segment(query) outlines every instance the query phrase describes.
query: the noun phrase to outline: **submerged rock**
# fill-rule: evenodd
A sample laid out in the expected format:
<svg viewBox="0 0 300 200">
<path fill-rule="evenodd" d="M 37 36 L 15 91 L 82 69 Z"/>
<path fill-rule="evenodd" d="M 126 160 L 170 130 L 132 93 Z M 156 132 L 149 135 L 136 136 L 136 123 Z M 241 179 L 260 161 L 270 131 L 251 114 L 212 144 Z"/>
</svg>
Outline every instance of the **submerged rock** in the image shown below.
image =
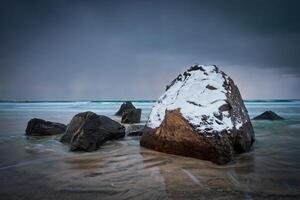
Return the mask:
<svg viewBox="0 0 300 200">
<path fill-rule="evenodd" d="M 127 101 L 123 103 L 119 109 L 115 114 L 115 115 L 120 116 L 122 116 L 126 110 L 135 109 L 134 105 L 129 101 Z"/>
<path fill-rule="evenodd" d="M 64 132 L 66 129 L 66 125 L 65 125 L 61 123 L 46 121 L 42 119 L 34 118 L 28 122 L 26 130 L 26 135 L 31 136 L 46 136 L 60 134 L 64 133 Z"/>
<path fill-rule="evenodd" d="M 253 118 L 253 120 L 283 120 L 285 119 L 281 117 L 275 113 L 271 111 L 265 111 L 265 112 Z"/>
<path fill-rule="evenodd" d="M 146 126 L 142 125 L 131 125 L 127 127 L 126 130 L 126 135 L 129 136 L 141 136 L 143 133 L 144 127 Z"/>
<path fill-rule="evenodd" d="M 141 109 L 137 109 L 133 108 L 135 109 L 129 109 L 124 112 L 122 116 L 121 122 L 124 123 L 132 124 L 134 123 L 138 123 L 140 122 L 141 114 Z"/>
<path fill-rule="evenodd" d="M 156 103 L 152 109 L 140 142 L 141 146 L 163 152 L 209 160 L 219 164 L 224 164 L 232 160 L 234 154 L 249 151 L 255 138 L 253 128 L 245 106 L 238 89 L 233 80 L 215 66 L 205 66 L 195 65 L 176 78 L 167 87 L 165 92 Z"/>
<path fill-rule="evenodd" d="M 65 133 L 61 138 L 61 142 L 66 143 L 70 145 L 70 151 L 92 151 L 96 150 L 104 143 L 109 140 L 117 139 L 125 137 L 125 127 L 111 119 L 105 116 L 99 115 L 92 112 L 84 112 L 78 114 L 74 116 L 69 124 Z"/>
</svg>

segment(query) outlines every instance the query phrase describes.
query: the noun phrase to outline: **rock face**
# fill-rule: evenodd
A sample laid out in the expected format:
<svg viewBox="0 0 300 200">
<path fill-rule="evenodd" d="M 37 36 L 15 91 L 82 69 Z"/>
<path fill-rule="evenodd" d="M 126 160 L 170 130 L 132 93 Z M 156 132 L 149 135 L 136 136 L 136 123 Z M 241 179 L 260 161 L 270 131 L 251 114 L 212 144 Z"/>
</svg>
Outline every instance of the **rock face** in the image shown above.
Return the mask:
<svg viewBox="0 0 300 200">
<path fill-rule="evenodd" d="M 127 127 L 126 130 L 126 135 L 129 136 L 141 136 L 143 133 L 144 127 L 146 126 L 142 125 L 131 125 Z"/>
<path fill-rule="evenodd" d="M 130 124 L 134 123 L 138 123 L 140 122 L 141 114 L 141 109 L 137 109 L 133 108 L 135 109 L 128 109 L 123 113 L 121 121 L 122 123 L 126 123 Z"/>
<path fill-rule="evenodd" d="M 253 118 L 255 120 L 283 120 L 285 119 L 281 117 L 275 113 L 271 111 L 265 111 L 265 112 Z"/>
<path fill-rule="evenodd" d="M 195 65 L 176 78 L 167 86 L 166 91 L 158 100 L 152 109 L 140 142 L 141 146 L 167 153 L 193 157 L 212 161 L 219 164 L 224 164 L 232 160 L 234 154 L 249 151 L 255 139 L 254 133 L 250 119 L 238 89 L 233 80 L 215 66 L 205 66 Z"/>
<path fill-rule="evenodd" d="M 115 114 L 115 115 L 120 116 L 122 116 L 126 110 L 135 109 L 134 105 L 129 101 L 127 101 L 123 103 L 119 109 Z"/>
<path fill-rule="evenodd" d="M 65 133 L 61 138 L 61 142 L 66 143 L 70 145 L 70 151 L 94 151 L 98 149 L 102 144 L 109 140 L 117 139 L 121 138 L 125 136 L 125 127 L 118 123 L 105 116 L 99 115 L 92 112 L 84 112 L 78 114 L 74 116 L 69 124 Z"/>
<path fill-rule="evenodd" d="M 33 118 L 28 122 L 26 130 L 26 135 L 31 136 L 46 136 L 60 134 L 64 133 L 64 132 L 66 129 L 66 125 L 59 123 L 47 121 L 43 120 L 44 119 Z"/>
</svg>

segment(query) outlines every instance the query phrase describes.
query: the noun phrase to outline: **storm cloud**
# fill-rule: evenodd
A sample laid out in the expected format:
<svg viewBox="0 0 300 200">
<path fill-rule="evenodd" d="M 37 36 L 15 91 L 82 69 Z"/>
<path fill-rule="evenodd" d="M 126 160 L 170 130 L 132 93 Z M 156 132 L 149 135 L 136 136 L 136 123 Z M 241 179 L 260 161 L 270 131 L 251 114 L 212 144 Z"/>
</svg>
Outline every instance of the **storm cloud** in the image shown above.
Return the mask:
<svg viewBox="0 0 300 200">
<path fill-rule="evenodd" d="M 247 99 L 274 98 L 300 98 L 299 88 L 300 84 L 300 24 L 299 1 L 233 1 L 188 1 L 155 0 L 149 1 L 98 1 L 86 0 L 78 1 L 72 0 L 27 1 L 1 0 L 0 8 L 0 100 L 87 100 L 116 99 L 157 99 L 164 89 L 166 84 L 191 64 L 215 64 L 232 77 L 240 88 L 243 97 Z"/>
</svg>

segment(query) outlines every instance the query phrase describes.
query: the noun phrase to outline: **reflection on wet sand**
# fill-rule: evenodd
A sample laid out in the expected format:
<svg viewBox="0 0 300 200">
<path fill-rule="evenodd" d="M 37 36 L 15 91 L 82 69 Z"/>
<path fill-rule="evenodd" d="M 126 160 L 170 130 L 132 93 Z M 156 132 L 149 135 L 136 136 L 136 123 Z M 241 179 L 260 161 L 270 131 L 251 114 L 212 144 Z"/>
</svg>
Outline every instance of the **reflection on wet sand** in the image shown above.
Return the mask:
<svg viewBox="0 0 300 200">
<path fill-rule="evenodd" d="M 296 176 L 293 182 L 294 184 L 294 189 L 288 185 L 287 180 L 293 180 L 293 177 L 287 177 L 284 180 L 282 175 L 278 174 L 277 176 L 268 176 L 263 169 L 260 170 L 253 155 L 253 152 L 239 156 L 234 163 L 223 166 L 219 166 L 209 162 L 188 158 L 152 153 L 148 152 L 146 153 L 142 151 L 141 153 L 145 162 L 149 160 L 154 159 L 159 156 L 161 160 L 169 160 L 163 165 L 159 165 L 159 174 L 163 176 L 166 192 L 170 199 L 253 199 L 266 199 L 273 198 L 278 199 L 287 198 L 285 199 L 296 198 L 299 194 L 299 189 L 295 189 L 299 184 L 299 177 Z"/>
<path fill-rule="evenodd" d="M 160 163 L 154 160 L 147 162 L 143 162 L 143 157 L 137 152 L 140 148 L 135 148 L 130 152 L 131 148 L 126 145 L 127 147 L 120 148 L 116 155 L 104 156 L 103 157 L 97 153 L 91 155 L 87 155 L 83 157 L 69 158 L 63 159 L 67 164 L 69 168 L 66 173 L 67 173 L 72 177 L 80 177 L 81 181 L 70 182 L 67 186 L 60 189 L 61 192 L 68 192 L 72 193 L 75 191 L 85 193 L 87 193 L 93 189 L 94 194 L 97 190 L 101 194 L 102 198 L 109 199 L 153 199 L 154 197 L 161 198 L 165 198 L 165 194 L 163 185 L 163 181 L 158 169 L 155 165 L 159 165 Z M 92 199 L 96 199 L 95 197 L 91 197 Z M 125 152 L 128 150 L 129 148 L 129 152 Z M 124 152 L 121 155 L 120 152 Z"/>
</svg>

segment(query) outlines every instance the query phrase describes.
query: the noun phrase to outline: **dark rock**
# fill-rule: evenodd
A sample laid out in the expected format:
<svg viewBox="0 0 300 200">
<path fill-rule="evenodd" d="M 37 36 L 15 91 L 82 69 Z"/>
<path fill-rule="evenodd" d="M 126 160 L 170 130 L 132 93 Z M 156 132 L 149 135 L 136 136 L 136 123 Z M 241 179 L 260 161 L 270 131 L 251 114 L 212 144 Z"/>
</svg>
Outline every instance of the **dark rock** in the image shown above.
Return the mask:
<svg viewBox="0 0 300 200">
<path fill-rule="evenodd" d="M 187 71 L 191 74 L 188 76 L 182 76 L 172 81 L 167 90 L 162 96 L 164 99 L 160 98 L 154 106 L 151 112 L 140 141 L 141 146 L 155 150 L 167 153 L 198 158 L 212 161 L 218 164 L 224 164 L 230 162 L 235 154 L 250 151 L 255 138 L 253 128 L 248 113 L 238 89 L 233 80 L 215 66 L 204 66 L 198 67 L 194 66 Z M 214 85 L 214 88 L 211 87 L 207 88 L 209 84 Z"/>
<path fill-rule="evenodd" d="M 188 72 L 193 71 L 201 70 L 201 71 L 205 72 L 205 70 L 202 66 L 198 65 L 194 65 L 192 66 L 187 70 Z"/>
<path fill-rule="evenodd" d="M 115 114 L 115 115 L 119 116 L 123 116 L 124 112 L 127 110 L 131 109 L 135 109 L 134 105 L 129 101 L 127 101 L 123 103 L 119 109 Z"/>
<path fill-rule="evenodd" d="M 232 108 L 230 104 L 228 103 L 227 103 L 223 104 L 223 105 L 219 107 L 219 111 L 224 112 L 224 111 L 228 111 Z"/>
<path fill-rule="evenodd" d="M 175 82 L 176 84 L 176 81 L 182 81 L 183 77 L 183 76 L 184 75 L 180 74 L 168 85 L 167 85 L 165 90 L 167 91 L 170 87 L 172 87 Z"/>
<path fill-rule="evenodd" d="M 203 105 L 199 104 L 198 104 L 192 101 L 188 101 L 186 102 L 200 107 Z"/>
<path fill-rule="evenodd" d="M 253 120 L 283 120 L 285 119 L 281 117 L 275 113 L 271 111 L 265 111 L 265 112 L 253 118 Z"/>
<path fill-rule="evenodd" d="M 125 137 L 125 127 L 111 119 L 105 116 L 99 115 L 92 112 L 84 112 L 78 114 L 74 116 L 69 124 L 65 133 L 61 138 L 61 142 L 66 143 L 70 145 L 70 151 L 94 151 L 98 149 L 102 144 L 109 140 L 117 139 Z"/>
<path fill-rule="evenodd" d="M 66 129 L 66 125 L 59 123 L 47 121 L 43 120 L 44 119 L 33 118 L 28 122 L 26 130 L 26 135 L 31 136 L 46 136 L 60 134 L 64 133 L 64 132 Z"/>
<path fill-rule="evenodd" d="M 129 136 L 141 136 L 143 133 L 144 127 L 146 126 L 142 125 L 131 125 L 127 127 L 126 130 L 126 135 Z"/>
<path fill-rule="evenodd" d="M 213 86 L 209 85 L 207 85 L 206 88 L 212 90 L 216 90 L 217 88 Z"/>
<path fill-rule="evenodd" d="M 129 109 L 125 111 L 122 116 L 121 122 L 124 123 L 132 124 L 133 123 L 138 123 L 140 122 L 141 114 L 141 109 Z"/>
<path fill-rule="evenodd" d="M 214 113 L 213 113 L 216 118 L 220 120 L 223 120 L 223 116 L 222 112 L 216 112 Z"/>
</svg>

